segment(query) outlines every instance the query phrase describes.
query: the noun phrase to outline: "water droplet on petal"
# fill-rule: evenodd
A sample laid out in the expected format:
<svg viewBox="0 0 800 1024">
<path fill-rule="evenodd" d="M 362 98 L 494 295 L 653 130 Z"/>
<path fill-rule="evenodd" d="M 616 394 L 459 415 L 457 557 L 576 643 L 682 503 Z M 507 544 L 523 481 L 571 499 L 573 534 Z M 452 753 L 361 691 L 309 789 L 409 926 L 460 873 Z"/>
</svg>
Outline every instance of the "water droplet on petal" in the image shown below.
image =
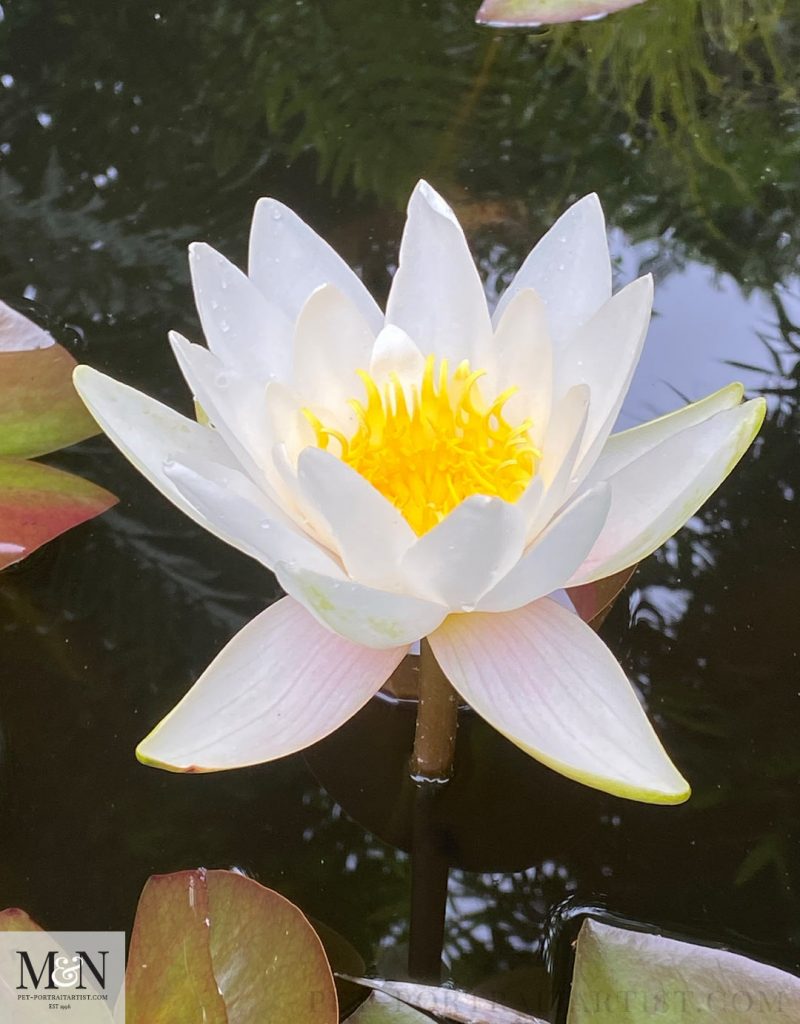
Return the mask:
<svg viewBox="0 0 800 1024">
<path fill-rule="evenodd" d="M 215 380 L 216 385 L 220 388 L 224 388 L 228 387 L 230 383 L 231 377 L 229 373 L 225 371 L 221 371 L 216 375 Z"/>
<path fill-rule="evenodd" d="M 282 213 L 279 207 L 274 207 L 271 213 L 271 217 L 273 221 L 280 221 L 282 218 Z"/>
</svg>

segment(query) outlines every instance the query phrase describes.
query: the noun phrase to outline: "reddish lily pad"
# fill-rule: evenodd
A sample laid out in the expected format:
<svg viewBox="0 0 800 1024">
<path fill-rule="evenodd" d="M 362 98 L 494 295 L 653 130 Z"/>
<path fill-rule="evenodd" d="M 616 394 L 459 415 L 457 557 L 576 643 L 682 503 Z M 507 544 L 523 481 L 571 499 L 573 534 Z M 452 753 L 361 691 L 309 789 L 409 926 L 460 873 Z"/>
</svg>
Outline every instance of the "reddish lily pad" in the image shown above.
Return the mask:
<svg viewBox="0 0 800 1024">
<path fill-rule="evenodd" d="M 197 870 L 152 877 L 142 891 L 130 946 L 127 974 L 127 1024 L 251 1024 L 335 1024 L 339 1018 L 333 977 L 319 938 L 301 912 L 282 896 L 234 872 Z"/>
<path fill-rule="evenodd" d="M 546 24 L 554 24 L 596 18 L 645 2 L 645 0 L 484 0 L 476 18 L 477 23 L 497 27 L 530 27 Z"/>
<path fill-rule="evenodd" d="M 591 583 L 576 587 L 569 588 L 567 592 L 579 616 L 593 627 L 598 628 L 616 599 L 634 575 L 637 565 L 633 565 L 613 575 Z"/>
<path fill-rule="evenodd" d="M 69 529 L 98 515 L 114 505 L 117 500 L 111 493 L 91 482 L 43 464 L 10 458 L 0 458 L 0 569 L 19 561 L 42 545 Z"/>
<path fill-rule="evenodd" d="M 71 378 L 76 362 L 52 337 L 21 314 L 0 302 L 0 456 L 30 458 L 60 449 L 97 434 L 99 429 L 75 391 Z"/>
<path fill-rule="evenodd" d="M 0 912 L 0 932 L 15 932 L 42 931 L 41 927 L 23 910 L 16 908 L 9 908 Z"/>
</svg>

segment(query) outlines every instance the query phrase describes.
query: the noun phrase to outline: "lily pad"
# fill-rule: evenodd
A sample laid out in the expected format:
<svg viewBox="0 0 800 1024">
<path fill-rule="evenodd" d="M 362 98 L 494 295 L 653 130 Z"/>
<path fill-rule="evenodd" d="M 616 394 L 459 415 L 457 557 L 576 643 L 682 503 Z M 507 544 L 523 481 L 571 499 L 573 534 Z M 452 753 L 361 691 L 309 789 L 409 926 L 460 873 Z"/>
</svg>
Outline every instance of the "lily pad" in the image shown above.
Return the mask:
<svg viewBox="0 0 800 1024">
<path fill-rule="evenodd" d="M 776 1024 L 800 1020 L 800 978 L 735 953 L 612 926 L 587 918 L 579 933 L 568 1019 L 569 1024 L 650 1024 L 654 1019 L 692 1024 Z"/>
<path fill-rule="evenodd" d="M 352 980 L 375 991 L 436 1015 L 461 1024 L 519 1024 L 546 1024 L 540 1019 L 517 1011 L 480 997 L 448 988 L 401 982 L 384 981 L 377 979 L 353 978 Z M 391 1021 L 392 1017 L 374 1017 L 375 1024 L 384 1020 Z M 393 1018 L 402 1022 L 405 1018 Z"/>
<path fill-rule="evenodd" d="M 352 1015 L 346 1019 L 348 1024 L 430 1024 L 431 1018 L 421 1013 L 412 1007 L 402 1002 L 374 990 L 370 995 Z"/>
<path fill-rule="evenodd" d="M 577 612 L 583 620 L 598 629 L 616 599 L 631 579 L 636 571 L 638 565 L 634 565 L 603 579 L 577 587 L 569 588 L 567 592 Z"/>
<path fill-rule="evenodd" d="M 116 503 L 117 498 L 94 483 L 46 465 L 12 458 L 0 458 L 0 570 L 15 563 L 67 530 L 104 512 Z"/>
<path fill-rule="evenodd" d="M 476 17 L 477 23 L 497 27 L 532 27 L 545 24 L 555 24 L 597 18 L 645 2 L 645 0 L 485 0 Z"/>
<path fill-rule="evenodd" d="M 320 940 L 303 914 L 282 896 L 234 872 L 197 870 L 152 877 L 142 891 L 131 941 L 127 973 L 127 1024 L 250 1024 L 337 1024 L 338 1012 L 333 977 Z"/>
<path fill-rule="evenodd" d="M 70 354 L 47 333 L 21 314 L 0 301 L 0 456 L 31 458 L 63 448 L 95 435 L 99 429 L 77 394 L 72 383 L 72 371 L 77 364 Z"/>
</svg>

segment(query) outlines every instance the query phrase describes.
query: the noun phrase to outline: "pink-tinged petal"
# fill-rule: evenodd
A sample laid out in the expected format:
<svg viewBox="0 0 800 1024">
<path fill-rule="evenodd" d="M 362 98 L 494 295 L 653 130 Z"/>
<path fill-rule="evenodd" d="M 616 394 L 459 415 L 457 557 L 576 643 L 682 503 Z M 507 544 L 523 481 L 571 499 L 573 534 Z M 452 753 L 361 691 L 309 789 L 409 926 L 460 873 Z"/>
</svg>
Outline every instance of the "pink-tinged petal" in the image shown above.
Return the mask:
<svg viewBox="0 0 800 1024">
<path fill-rule="evenodd" d="M 484 0 L 476 17 L 477 23 L 494 27 L 528 27 L 546 24 L 557 24 L 601 17 L 645 2 L 645 0 Z"/>
<path fill-rule="evenodd" d="M 287 380 L 290 372 L 293 324 L 279 306 L 268 301 L 248 277 L 219 253 L 204 243 L 193 243 L 189 249 L 189 259 L 195 298 L 203 329 L 209 348 L 223 363 L 263 382 L 273 379 Z"/>
<path fill-rule="evenodd" d="M 401 243 L 398 269 L 393 279 L 387 305 L 386 321 L 404 330 L 423 352 L 450 359 L 454 365 L 468 358 L 474 366 L 483 367 L 490 352 L 491 325 L 482 284 L 462 230 L 451 208 L 426 182 L 419 182 L 408 203 L 408 217 Z"/>
<path fill-rule="evenodd" d="M 533 424 L 532 434 L 537 443 L 541 444 L 549 421 L 553 388 L 553 351 L 546 320 L 546 308 L 538 293 L 526 288 L 517 292 L 507 305 L 498 323 L 494 340 L 495 378 L 498 394 L 511 386 L 519 390 L 506 406 L 506 415 L 512 411 L 518 412 L 520 418 L 530 418 Z"/>
<path fill-rule="evenodd" d="M 314 291 L 300 312 L 294 332 L 292 385 L 306 404 L 326 406 L 334 410 L 346 407 L 346 403 L 363 390 L 356 371 L 367 369 L 375 336 L 359 310 L 349 297 L 331 285 L 324 285 Z"/>
<path fill-rule="evenodd" d="M 0 569 L 17 562 L 60 534 L 106 511 L 117 502 L 118 498 L 92 482 L 43 464 L 8 458 L 0 458 Z"/>
<path fill-rule="evenodd" d="M 718 412 L 739 406 L 742 401 L 744 390 L 740 383 L 733 383 L 712 394 L 652 421 L 610 436 L 585 481 L 587 487 L 594 481 L 607 479 L 668 438 L 691 426 L 709 419 Z"/>
<path fill-rule="evenodd" d="M 604 528 L 586 560 L 569 582 L 572 587 L 608 576 L 640 561 L 655 550 L 682 527 L 728 476 L 752 442 L 762 424 L 766 408 L 765 399 L 755 399 L 736 408 L 725 410 L 666 439 L 609 478 L 612 494 L 611 508 Z"/>
<path fill-rule="evenodd" d="M 611 496 L 610 489 L 605 483 L 599 483 L 566 506 L 537 538 L 511 570 L 481 599 L 477 606 L 478 611 L 502 612 L 518 608 L 548 594 L 564 585 L 592 548 L 602 528 L 609 511 Z"/>
<path fill-rule="evenodd" d="M 55 343 L 50 334 L 4 303 L 0 302 L 0 456 L 31 458 L 71 445 L 96 434 L 98 429 L 73 388 L 72 375 L 76 362 L 63 347 Z"/>
<path fill-rule="evenodd" d="M 441 603 L 451 610 L 471 610 L 482 596 L 518 562 L 524 548 L 525 522 L 516 506 L 495 498 L 475 495 L 462 502 L 436 526 L 418 539 L 405 555 L 402 568 L 407 590 L 419 596 Z"/>
<path fill-rule="evenodd" d="M 78 366 L 74 376 L 76 389 L 97 422 L 109 438 L 142 474 L 166 497 L 191 518 L 205 528 L 215 532 L 214 527 L 180 492 L 165 473 L 164 466 L 178 460 L 236 469 L 240 468 L 232 453 L 216 431 L 183 416 L 152 398 L 87 366 Z"/>
<path fill-rule="evenodd" d="M 501 614 L 481 613 L 451 616 L 429 639 L 437 660 L 454 687 L 480 715 L 511 741 L 553 770 L 584 784 L 621 797 L 650 803 L 673 804 L 687 800 L 690 788 L 672 764 L 649 723 L 634 690 L 610 651 L 589 626 L 555 601 L 544 598 L 522 608 Z"/>
<path fill-rule="evenodd" d="M 182 495 L 204 519 L 217 537 L 272 569 L 278 562 L 291 561 L 307 568 L 344 579 L 345 575 L 332 555 L 299 528 L 283 510 L 257 489 L 248 478 L 234 470 L 207 463 L 184 464 L 175 461 L 165 468 L 165 473 Z"/>
<path fill-rule="evenodd" d="M 578 327 L 586 323 L 611 295 L 611 267 L 606 236 L 604 215 L 597 196 L 593 193 L 578 201 L 565 212 L 543 237 L 529 255 L 499 301 L 493 320 L 498 323 L 509 303 L 520 290 L 530 287 L 540 295 L 546 308 L 550 334 L 557 348 L 567 341 Z"/>
<path fill-rule="evenodd" d="M 400 576 L 400 562 L 404 554 L 415 542 L 416 536 L 402 514 L 362 476 L 334 455 L 318 448 L 307 448 L 300 455 L 298 462 L 298 479 L 301 491 L 307 501 L 328 526 L 337 551 L 351 576 L 367 586 L 390 589 L 398 587 Z"/>
<path fill-rule="evenodd" d="M 410 645 L 437 628 L 447 614 L 447 608 L 440 604 L 404 594 L 392 593 L 363 585 L 354 581 L 343 582 L 325 575 L 305 570 L 289 563 L 279 563 L 275 569 L 278 580 L 286 592 L 310 611 L 318 621 L 340 636 L 372 648 L 383 649 Z"/>
<path fill-rule="evenodd" d="M 380 688 L 406 654 L 404 645 L 388 650 L 373 650 L 340 637 L 323 627 L 298 603 L 286 597 L 259 614 L 228 643 L 184 698 L 137 748 L 137 756 L 143 763 L 173 771 L 196 772 L 224 770 L 273 760 L 303 749 L 320 740 L 353 716 Z"/>
<path fill-rule="evenodd" d="M 653 298 L 653 281 L 649 274 L 633 282 L 614 295 L 573 337 L 556 363 L 556 389 L 559 393 L 581 382 L 589 387 L 590 403 L 586 429 L 579 457 L 579 474 L 585 476 L 597 458 L 616 420 L 640 357 L 649 325 Z"/>
<path fill-rule="evenodd" d="M 240 463 L 255 480 L 262 481 L 269 458 L 270 427 L 264 383 L 224 364 L 210 351 L 202 346 L 191 343 L 176 331 L 171 331 L 168 336 L 178 363 L 189 388 L 210 422 Z M 266 387 L 280 387 L 279 382 L 273 382 Z"/>
<path fill-rule="evenodd" d="M 347 295 L 360 311 L 375 335 L 383 326 L 383 315 L 363 284 L 336 252 L 290 209 L 274 199 L 262 197 L 256 205 L 251 231 L 249 253 L 249 276 L 268 300 L 280 306 L 291 322 L 295 322 L 302 308 L 312 293 L 322 285 L 331 284 Z"/>
<path fill-rule="evenodd" d="M 0 353 L 31 351 L 49 348 L 56 344 L 51 334 L 36 324 L 27 317 L 0 300 Z"/>
</svg>

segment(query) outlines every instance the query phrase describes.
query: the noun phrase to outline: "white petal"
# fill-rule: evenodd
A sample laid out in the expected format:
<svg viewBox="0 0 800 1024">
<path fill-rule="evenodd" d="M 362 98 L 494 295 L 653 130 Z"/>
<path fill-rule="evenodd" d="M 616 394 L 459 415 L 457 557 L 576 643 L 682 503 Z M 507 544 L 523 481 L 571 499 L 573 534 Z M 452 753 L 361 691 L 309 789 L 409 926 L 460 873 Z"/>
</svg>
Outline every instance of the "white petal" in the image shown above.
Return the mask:
<svg viewBox="0 0 800 1024">
<path fill-rule="evenodd" d="M 0 353 L 25 351 L 48 348 L 54 345 L 55 341 L 51 334 L 43 329 L 21 313 L 9 306 L 4 302 L 0 301 Z"/>
<path fill-rule="evenodd" d="M 530 516 L 527 520 L 526 542 L 531 541 L 547 524 L 555 513 L 571 496 L 577 486 L 575 469 L 579 451 L 583 441 L 589 409 L 589 393 L 586 385 L 577 385 L 554 407 L 542 447 L 542 458 L 537 469 L 537 479 L 541 480 L 544 490 L 538 503 L 529 502 Z M 521 501 L 527 499 L 524 493 Z"/>
<path fill-rule="evenodd" d="M 736 408 L 723 411 L 666 439 L 608 479 L 612 492 L 611 509 L 604 528 L 588 557 L 570 581 L 571 586 L 587 583 L 613 574 L 639 561 L 654 551 L 692 516 L 725 479 L 750 445 L 763 421 L 766 406 L 764 399 L 755 399 Z"/>
<path fill-rule="evenodd" d="M 460 504 L 436 526 L 418 539 L 405 556 L 402 567 L 408 589 L 415 594 L 442 603 L 452 610 L 471 610 L 483 594 L 508 572 L 521 556 L 524 542 L 525 524 L 521 514 L 515 506 L 497 498 L 475 495 Z"/>
<path fill-rule="evenodd" d="M 586 480 L 587 487 L 594 481 L 608 478 L 669 437 L 697 423 L 703 422 L 720 411 L 738 406 L 742 402 L 743 388 L 740 383 L 733 383 L 702 399 L 652 421 L 611 436 L 607 441 Z"/>
<path fill-rule="evenodd" d="M 376 338 L 371 357 L 369 371 L 379 388 L 394 376 L 404 385 L 419 385 L 422 378 L 425 364 L 425 358 L 419 349 L 404 331 L 394 325 L 387 325 Z"/>
<path fill-rule="evenodd" d="M 585 435 L 579 457 L 583 473 L 591 467 L 613 427 L 637 365 L 648 329 L 653 299 L 653 283 L 650 274 L 636 280 L 614 295 L 572 339 L 556 363 L 556 389 L 558 393 L 582 382 L 590 388 L 590 405 Z"/>
<path fill-rule="evenodd" d="M 238 462 L 216 431 L 183 416 L 152 398 L 87 366 L 78 366 L 74 373 L 75 387 L 92 415 L 110 439 L 141 473 L 166 497 L 198 524 L 216 534 L 217 528 L 184 497 L 164 472 L 164 464 L 177 459 L 193 459 L 199 464 L 239 469 Z"/>
<path fill-rule="evenodd" d="M 268 455 L 269 423 L 263 384 L 224 364 L 206 348 L 192 343 L 175 331 L 171 331 L 169 337 L 174 353 L 188 386 L 207 417 L 253 479 L 261 480 Z"/>
<path fill-rule="evenodd" d="M 287 379 L 290 370 L 292 325 L 281 309 L 267 300 L 245 274 L 212 248 L 204 243 L 194 243 L 189 247 L 190 266 L 196 302 L 204 333 L 211 351 L 227 365 L 264 382 L 271 379 Z"/>
<path fill-rule="evenodd" d="M 400 512 L 362 476 L 331 453 L 317 448 L 309 448 L 302 452 L 298 461 L 298 476 L 301 492 L 328 526 L 336 548 L 350 575 L 361 583 L 374 587 L 392 589 L 398 586 L 400 559 L 417 538 Z"/>
<path fill-rule="evenodd" d="M 321 622 L 334 632 L 357 643 L 376 648 L 385 648 L 411 644 L 428 634 L 439 625 L 448 612 L 444 606 L 417 598 L 367 587 L 355 582 L 342 582 L 320 574 L 303 570 L 289 564 L 280 563 L 276 568 L 276 574 L 285 591 L 302 604 Z"/>
<path fill-rule="evenodd" d="M 363 390 L 356 370 L 367 370 L 374 341 L 374 335 L 358 309 L 348 297 L 332 285 L 324 285 L 314 291 L 301 310 L 295 329 L 293 355 L 293 386 L 306 403 L 344 410 L 347 402 Z"/>
<path fill-rule="evenodd" d="M 490 350 L 491 326 L 482 284 L 462 230 L 452 210 L 426 182 L 420 182 L 413 192 L 408 207 L 408 216 L 400 248 L 399 265 L 391 286 L 387 307 L 386 321 L 403 329 L 424 353 L 448 358 L 455 365 L 468 358 L 475 369 L 484 366 Z"/>
<path fill-rule="evenodd" d="M 136 750 L 141 762 L 173 771 L 198 772 L 228 769 L 274 760 L 310 746 L 350 719 L 380 688 L 406 654 L 403 647 L 378 652 L 352 643 L 323 628 L 300 605 L 286 597 L 257 616 L 230 641 L 184 698 Z"/>
<path fill-rule="evenodd" d="M 494 340 L 496 370 L 493 376 L 497 383 L 498 393 L 510 387 L 518 387 L 519 393 L 505 406 L 508 412 L 519 411 L 519 416 L 533 420 L 532 434 L 537 443 L 541 444 L 549 420 L 553 388 L 553 352 L 546 321 L 545 308 L 541 299 L 532 289 L 522 289 L 511 300 L 499 321 Z"/>
<path fill-rule="evenodd" d="M 517 563 L 477 604 L 477 611 L 502 612 L 521 607 L 562 587 L 589 553 L 601 530 L 609 511 L 611 496 L 610 489 L 605 483 L 600 483 L 570 503 L 536 539 Z"/>
<path fill-rule="evenodd" d="M 243 474 L 220 467 L 198 464 L 193 465 L 175 461 L 165 467 L 165 474 L 184 497 L 214 528 L 216 535 L 272 569 L 280 561 L 291 561 L 303 567 L 343 579 L 345 575 L 331 554 L 309 537 L 273 502 L 260 492 Z"/>
<path fill-rule="evenodd" d="M 563 343 L 607 301 L 611 294 L 611 269 L 602 208 L 596 194 L 590 194 L 571 206 L 544 236 L 529 255 L 499 301 L 494 319 L 497 324 L 510 301 L 522 288 L 533 288 L 542 298 L 546 307 L 551 336 L 557 345 Z"/>
<path fill-rule="evenodd" d="M 532 756 L 558 772 L 584 784 L 625 798 L 655 803 L 682 803 L 689 795 L 689 787 L 667 757 L 623 671 L 601 639 L 580 618 L 546 597 L 510 613 L 451 616 L 429 639 L 437 660 L 454 687 L 489 723 Z"/>
<path fill-rule="evenodd" d="M 274 199 L 261 198 L 256 205 L 250 236 L 249 263 L 249 276 L 267 299 L 281 307 L 291 322 L 295 322 L 308 297 L 321 285 L 331 284 L 347 295 L 360 311 L 375 335 L 383 325 L 383 315 L 363 284 L 336 252 L 290 209 Z"/>
</svg>

